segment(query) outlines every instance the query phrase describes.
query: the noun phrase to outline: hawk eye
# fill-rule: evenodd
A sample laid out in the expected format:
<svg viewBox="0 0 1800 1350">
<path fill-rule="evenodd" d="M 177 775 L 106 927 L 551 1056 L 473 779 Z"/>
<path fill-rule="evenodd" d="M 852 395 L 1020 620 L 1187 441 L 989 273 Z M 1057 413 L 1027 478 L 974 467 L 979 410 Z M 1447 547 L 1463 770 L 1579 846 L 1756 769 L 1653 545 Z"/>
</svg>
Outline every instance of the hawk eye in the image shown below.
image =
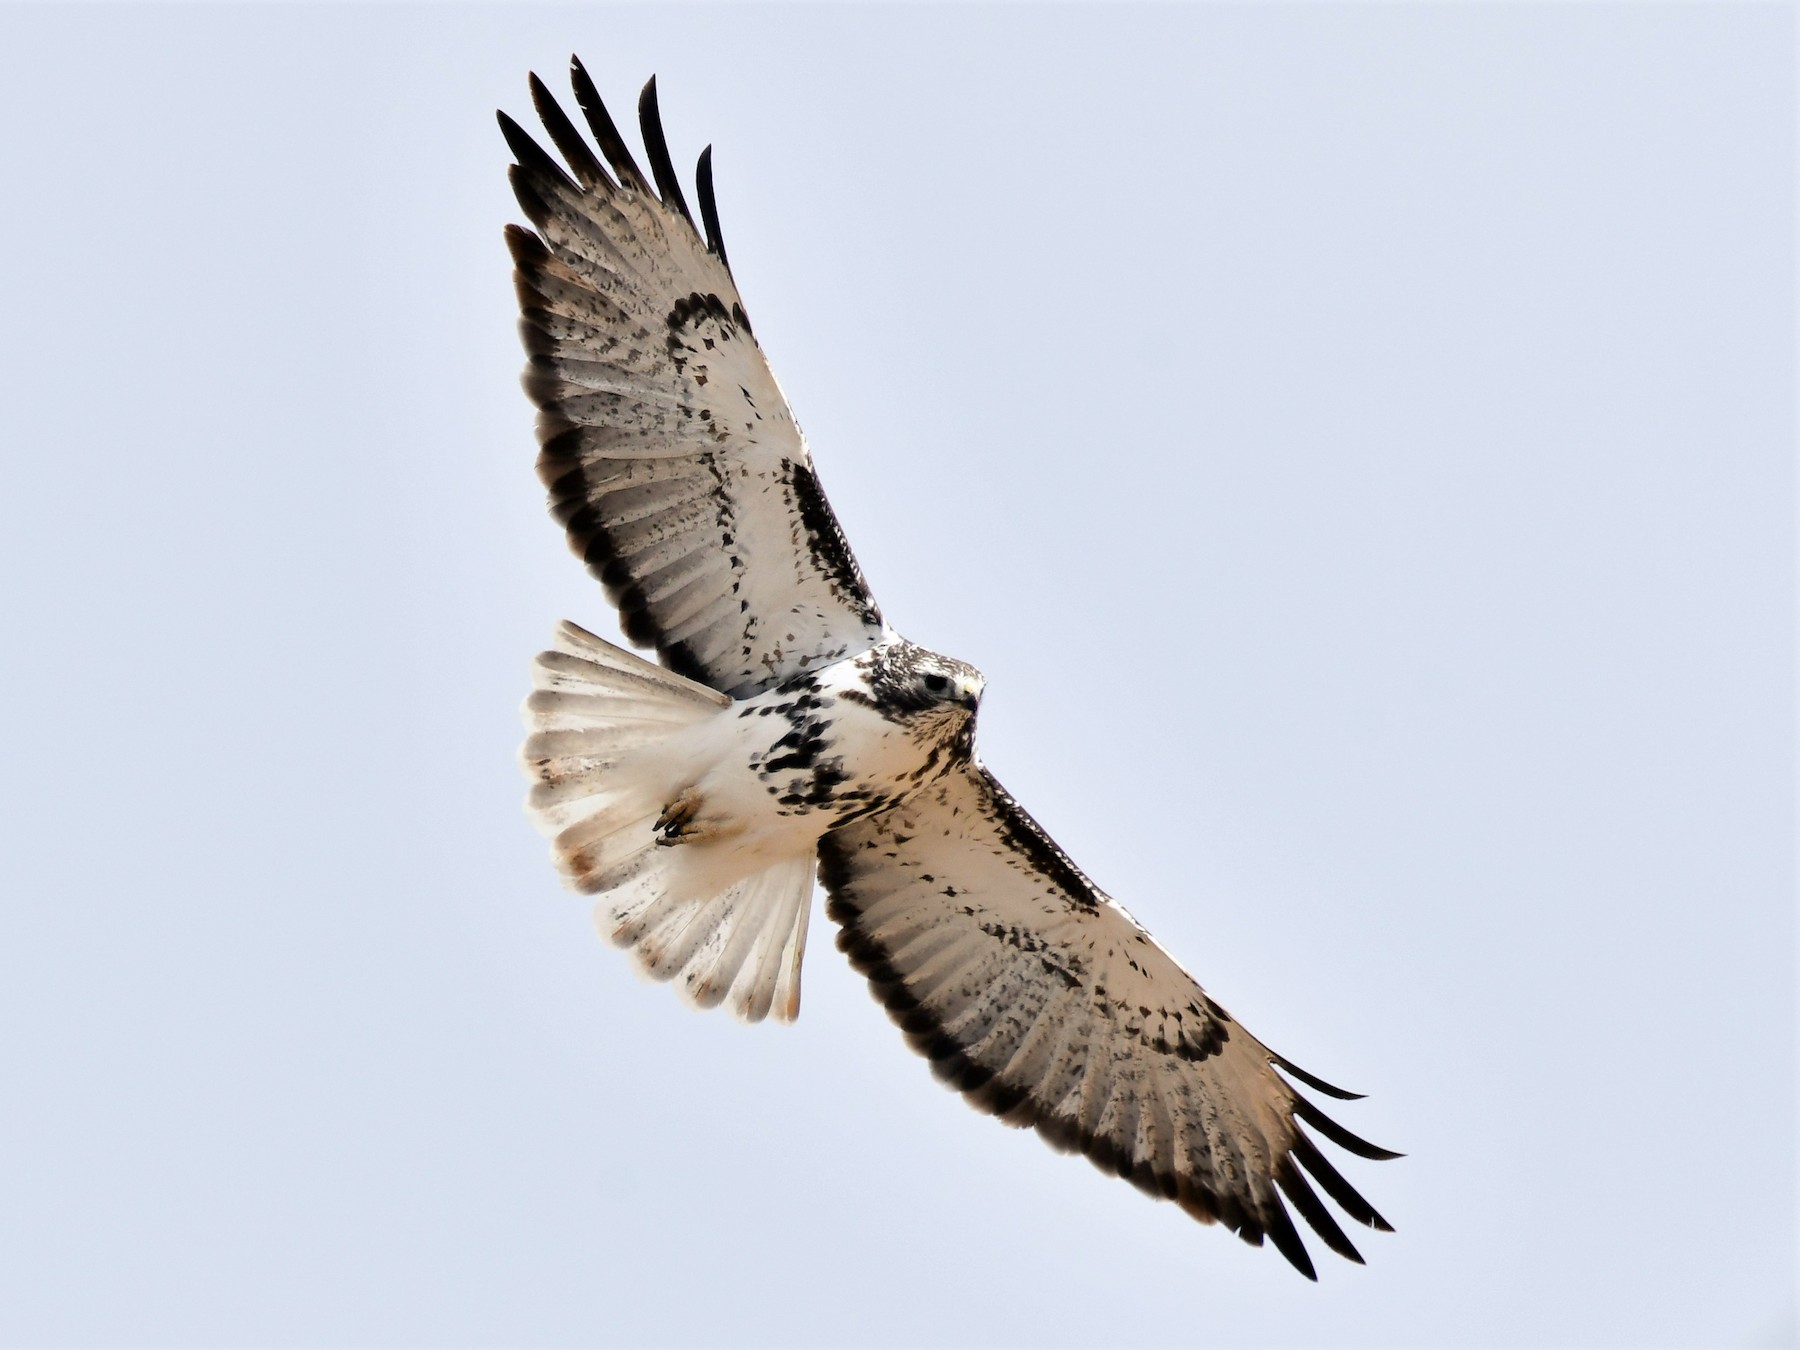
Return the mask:
<svg viewBox="0 0 1800 1350">
<path fill-rule="evenodd" d="M 949 680 L 941 674 L 932 673 L 924 676 L 923 682 L 927 690 L 935 694 L 945 693 L 949 686 Z"/>
</svg>

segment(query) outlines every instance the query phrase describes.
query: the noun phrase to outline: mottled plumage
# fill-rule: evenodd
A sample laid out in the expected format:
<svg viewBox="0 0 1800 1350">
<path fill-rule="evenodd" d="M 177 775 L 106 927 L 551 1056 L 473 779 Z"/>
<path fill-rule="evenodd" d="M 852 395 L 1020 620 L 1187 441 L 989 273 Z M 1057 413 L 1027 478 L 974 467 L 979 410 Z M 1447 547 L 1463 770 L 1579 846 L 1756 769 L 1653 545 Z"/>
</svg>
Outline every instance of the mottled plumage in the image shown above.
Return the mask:
<svg viewBox="0 0 1800 1350">
<path fill-rule="evenodd" d="M 699 161 L 697 225 L 671 163 L 651 81 L 638 106 L 650 175 L 644 175 L 577 60 L 571 78 L 598 155 L 534 75 L 532 99 L 566 170 L 502 113 L 516 193 L 537 233 L 509 226 L 528 362 L 524 387 L 539 407 L 540 471 L 571 544 L 608 589 L 627 636 L 660 654 L 658 667 L 566 622 L 536 664 L 523 760 L 534 783 L 528 807 L 571 886 L 596 895 L 600 926 L 645 969 L 703 1007 L 726 1003 L 748 1020 L 795 1017 L 815 868 L 845 950 L 917 1050 L 969 1101 L 1260 1245 L 1266 1236 L 1303 1273 L 1314 1274 L 1289 1206 L 1335 1251 L 1362 1260 L 1308 1177 L 1357 1225 L 1388 1228 L 1300 1127 L 1366 1158 L 1392 1157 L 1333 1123 L 1287 1080 L 1350 1098 L 1262 1046 L 1077 867 L 983 767 L 974 748 L 982 678 L 971 666 L 909 643 L 885 623 L 822 491 L 798 427 L 761 353 L 725 258 L 707 149 Z"/>
</svg>

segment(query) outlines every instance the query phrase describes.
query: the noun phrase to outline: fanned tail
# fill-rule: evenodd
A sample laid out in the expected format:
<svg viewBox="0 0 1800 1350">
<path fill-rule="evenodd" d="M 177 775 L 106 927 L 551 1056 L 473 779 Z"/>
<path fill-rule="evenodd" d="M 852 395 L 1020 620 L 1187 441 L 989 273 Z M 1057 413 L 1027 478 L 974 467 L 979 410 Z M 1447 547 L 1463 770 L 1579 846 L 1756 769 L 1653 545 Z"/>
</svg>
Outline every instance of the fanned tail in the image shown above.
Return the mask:
<svg viewBox="0 0 1800 1350">
<path fill-rule="evenodd" d="M 640 970 L 658 980 L 674 980 L 683 997 L 700 1008 L 726 1004 L 744 1020 L 794 1020 L 800 1005 L 799 971 L 806 935 L 815 864 L 812 856 L 783 860 L 720 889 L 716 878 L 693 866 L 691 849 L 658 847 L 658 826 L 679 783 L 681 735 L 731 706 L 730 698 L 644 660 L 566 621 L 558 627 L 554 646 L 533 662 L 533 691 L 524 705 L 528 735 L 521 757 L 532 784 L 526 810 L 541 832 L 552 837 L 555 861 L 570 887 L 597 896 L 596 923 L 614 943 L 630 950 Z"/>
<path fill-rule="evenodd" d="M 678 992 L 697 1007 L 713 1007 L 725 1002 L 742 1019 L 754 1022 L 772 1014 L 778 1021 L 791 1022 L 799 1015 L 801 968 L 816 864 L 811 857 L 786 860 L 738 882 L 719 894 L 697 899 L 686 898 L 652 851 L 644 871 L 600 901 L 595 910 L 596 925 L 617 945 L 630 949 L 643 973 L 660 980 L 675 980 Z"/>
</svg>

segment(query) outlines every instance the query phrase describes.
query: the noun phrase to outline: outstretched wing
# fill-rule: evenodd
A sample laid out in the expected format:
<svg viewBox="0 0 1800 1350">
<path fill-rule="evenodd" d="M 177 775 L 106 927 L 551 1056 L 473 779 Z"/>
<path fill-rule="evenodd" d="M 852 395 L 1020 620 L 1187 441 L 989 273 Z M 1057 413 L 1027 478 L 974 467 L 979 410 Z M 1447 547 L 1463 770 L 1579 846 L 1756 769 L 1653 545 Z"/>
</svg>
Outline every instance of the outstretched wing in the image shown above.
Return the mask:
<svg viewBox="0 0 1800 1350">
<path fill-rule="evenodd" d="M 825 835 L 820 844 L 821 876 L 832 896 L 827 911 L 843 927 L 838 940 L 913 1045 L 972 1104 L 1016 1126 L 1030 1125 L 1058 1149 L 1073 1150 L 1205 1222 L 1220 1221 L 1256 1246 L 1266 1237 L 1306 1276 L 1316 1276 L 1282 1196 L 1334 1250 L 1360 1263 L 1361 1257 L 1307 1180 L 1307 1174 L 1357 1223 L 1392 1231 L 1299 1128 L 1302 1121 L 1342 1148 L 1368 1158 L 1398 1157 L 1345 1131 L 1295 1090 L 1272 1066 L 1331 1096 L 1353 1097 L 1301 1071 L 1242 1029 L 1122 908 L 1098 890 L 985 770 L 977 766 L 949 775 L 905 804 Z"/>
<path fill-rule="evenodd" d="M 524 385 L 540 409 L 538 469 L 571 542 L 616 602 L 627 637 L 656 649 L 671 670 L 741 697 L 870 645 L 882 634 L 882 619 L 817 481 L 803 437 L 757 344 L 726 262 L 712 190 L 709 146 L 697 168 L 704 233 L 695 225 L 669 158 L 652 79 L 638 105 L 654 186 L 641 172 L 578 60 L 571 64 L 575 96 L 610 172 L 534 74 L 533 102 L 568 172 L 503 112 L 498 119 L 517 162 L 510 175 L 519 203 L 538 231 L 508 227 L 529 362 Z"/>
</svg>

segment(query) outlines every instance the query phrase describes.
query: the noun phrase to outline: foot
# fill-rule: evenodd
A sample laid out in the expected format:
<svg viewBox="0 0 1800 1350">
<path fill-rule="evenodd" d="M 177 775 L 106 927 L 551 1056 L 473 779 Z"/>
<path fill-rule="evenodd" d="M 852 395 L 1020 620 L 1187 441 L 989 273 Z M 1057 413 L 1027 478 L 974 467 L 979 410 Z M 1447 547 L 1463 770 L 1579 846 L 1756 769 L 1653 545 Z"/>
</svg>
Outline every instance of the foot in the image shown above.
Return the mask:
<svg viewBox="0 0 1800 1350">
<path fill-rule="evenodd" d="M 704 833 L 695 821 L 704 800 L 695 788 L 688 787 L 663 808 L 654 825 L 655 838 L 657 846 L 672 846 L 689 842 Z"/>
</svg>

